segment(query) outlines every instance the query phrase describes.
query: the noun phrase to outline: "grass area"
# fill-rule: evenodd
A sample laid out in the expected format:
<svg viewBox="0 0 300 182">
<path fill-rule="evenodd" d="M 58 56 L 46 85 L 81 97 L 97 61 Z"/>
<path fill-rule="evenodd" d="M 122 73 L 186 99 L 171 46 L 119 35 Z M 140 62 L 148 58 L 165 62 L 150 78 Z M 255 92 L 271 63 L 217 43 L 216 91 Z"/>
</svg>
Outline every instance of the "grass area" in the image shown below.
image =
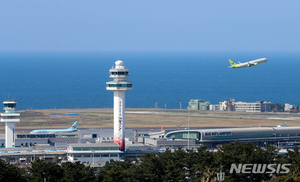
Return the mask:
<svg viewBox="0 0 300 182">
<path fill-rule="evenodd" d="M 75 121 L 79 121 L 78 128 L 113 128 L 113 109 L 100 108 L 98 109 L 62 109 L 40 110 L 33 110 L 19 111 L 21 114 L 21 122 L 16 124 L 16 128 L 28 128 L 32 129 L 51 128 L 69 128 Z M 254 113 L 236 112 L 214 111 L 191 111 L 190 122 L 190 127 L 230 127 L 263 126 L 276 126 L 282 123 L 286 117 L 300 118 L 300 115 L 296 114 L 278 113 Z M 163 113 L 165 114 L 150 114 L 148 113 L 144 114 L 126 113 L 126 127 L 134 128 L 151 127 L 176 127 L 180 124 L 180 128 L 187 127 L 188 119 L 188 110 L 184 109 L 180 110 L 164 109 L 137 109 L 129 108 L 125 111 L 142 111 Z M 249 116 L 256 116 L 276 118 L 282 118 L 282 120 L 272 119 L 246 118 Z M 298 120 L 292 120 L 288 122 L 288 126 L 293 126 L 300 125 Z M 4 123 L 0 123 L 0 128 L 4 129 Z M 53 113 L 63 113 L 63 115 L 53 115 Z M 193 114 L 203 114 L 203 116 L 193 116 Z M 187 114 L 185 115 L 171 115 L 173 114 Z M 78 115 L 69 115 L 67 114 L 80 114 Z"/>
</svg>

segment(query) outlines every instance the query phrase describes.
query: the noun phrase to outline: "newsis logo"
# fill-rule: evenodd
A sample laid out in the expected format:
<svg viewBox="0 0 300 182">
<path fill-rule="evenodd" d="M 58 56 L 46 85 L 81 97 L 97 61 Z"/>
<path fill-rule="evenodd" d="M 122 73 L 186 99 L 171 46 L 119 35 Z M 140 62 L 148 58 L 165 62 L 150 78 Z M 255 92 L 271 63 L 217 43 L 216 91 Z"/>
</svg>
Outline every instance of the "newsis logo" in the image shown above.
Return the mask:
<svg viewBox="0 0 300 182">
<path fill-rule="evenodd" d="M 292 164 L 238 164 L 238 166 L 235 164 L 231 164 L 230 172 L 228 173 L 241 173 L 245 174 L 250 173 L 278 173 L 285 174 L 289 172 L 290 170 L 288 167 Z"/>
</svg>

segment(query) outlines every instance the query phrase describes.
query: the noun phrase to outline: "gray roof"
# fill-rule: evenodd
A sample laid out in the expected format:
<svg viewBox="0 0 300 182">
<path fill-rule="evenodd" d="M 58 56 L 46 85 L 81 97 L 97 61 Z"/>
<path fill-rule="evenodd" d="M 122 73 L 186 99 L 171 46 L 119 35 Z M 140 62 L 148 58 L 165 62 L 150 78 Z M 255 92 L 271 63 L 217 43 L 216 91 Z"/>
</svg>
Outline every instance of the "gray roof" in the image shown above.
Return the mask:
<svg viewBox="0 0 300 182">
<path fill-rule="evenodd" d="M 202 132 L 200 133 L 213 132 L 220 132 L 229 131 L 237 133 L 245 133 L 245 134 L 249 132 L 252 133 L 261 133 L 265 134 L 272 133 L 291 133 L 293 132 L 300 133 L 300 126 L 295 126 L 291 127 L 252 127 L 234 128 L 226 128 L 208 129 L 202 129 L 194 130 L 196 129 L 190 130 L 190 132 L 195 131 Z M 182 132 L 187 132 L 187 130 L 177 130 L 173 131 L 166 133 L 166 135 L 173 133 Z"/>
<path fill-rule="evenodd" d="M 119 145 L 115 143 L 73 143 L 75 144 L 70 144 L 67 146 L 76 147 L 119 147 Z"/>
</svg>

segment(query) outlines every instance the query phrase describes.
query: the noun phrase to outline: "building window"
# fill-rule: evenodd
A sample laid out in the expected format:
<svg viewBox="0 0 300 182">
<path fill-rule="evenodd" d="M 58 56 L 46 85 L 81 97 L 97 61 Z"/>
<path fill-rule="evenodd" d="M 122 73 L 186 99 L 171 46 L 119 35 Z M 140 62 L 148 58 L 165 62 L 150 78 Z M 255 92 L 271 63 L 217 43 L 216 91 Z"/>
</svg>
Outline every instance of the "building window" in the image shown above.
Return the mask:
<svg viewBox="0 0 300 182">
<path fill-rule="evenodd" d="M 82 148 L 83 151 L 90 151 L 92 149 L 90 148 Z"/>
<path fill-rule="evenodd" d="M 111 75 L 128 75 L 128 72 L 126 70 L 125 72 L 121 71 L 119 72 L 111 72 Z"/>
<path fill-rule="evenodd" d="M 119 148 L 117 147 L 110 147 L 110 150 L 119 150 Z"/>
<path fill-rule="evenodd" d="M 84 154 L 83 157 L 90 157 L 90 154 Z"/>
<path fill-rule="evenodd" d="M 118 157 L 118 154 L 110 154 L 110 157 Z"/>
<path fill-rule="evenodd" d="M 81 158 L 83 156 L 81 155 L 74 155 L 74 158 Z"/>
<path fill-rule="evenodd" d="M 110 150 L 109 147 L 102 147 L 101 150 Z"/>
<path fill-rule="evenodd" d="M 81 151 L 81 148 L 73 148 L 73 151 Z"/>
<path fill-rule="evenodd" d="M 131 88 L 132 86 L 132 84 L 107 84 L 107 87 L 127 87 Z"/>
<path fill-rule="evenodd" d="M 178 132 L 167 135 L 166 138 L 182 139 L 188 139 L 188 131 L 184 132 Z M 198 138 L 200 141 L 200 137 L 199 132 L 189 132 L 190 136 L 189 138 L 193 140 L 197 140 Z"/>
<path fill-rule="evenodd" d="M 109 154 L 101 154 L 101 157 L 109 157 Z"/>
<path fill-rule="evenodd" d="M 21 117 L 17 116 L 2 116 L 2 119 L 19 119 Z"/>
</svg>

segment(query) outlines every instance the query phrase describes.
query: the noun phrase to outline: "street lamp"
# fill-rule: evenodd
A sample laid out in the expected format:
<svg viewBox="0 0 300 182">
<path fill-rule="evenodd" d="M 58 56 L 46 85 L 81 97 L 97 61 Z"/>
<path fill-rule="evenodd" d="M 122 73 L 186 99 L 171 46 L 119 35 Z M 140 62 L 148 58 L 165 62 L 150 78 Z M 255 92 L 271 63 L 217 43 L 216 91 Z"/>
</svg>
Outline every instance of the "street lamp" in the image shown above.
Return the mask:
<svg viewBox="0 0 300 182">
<path fill-rule="evenodd" d="M 47 173 L 43 172 L 44 182 L 46 182 L 46 179 L 45 174 Z"/>
<path fill-rule="evenodd" d="M 92 150 L 93 154 L 93 169 L 95 172 L 94 159 L 94 152 L 96 151 Z"/>
</svg>

